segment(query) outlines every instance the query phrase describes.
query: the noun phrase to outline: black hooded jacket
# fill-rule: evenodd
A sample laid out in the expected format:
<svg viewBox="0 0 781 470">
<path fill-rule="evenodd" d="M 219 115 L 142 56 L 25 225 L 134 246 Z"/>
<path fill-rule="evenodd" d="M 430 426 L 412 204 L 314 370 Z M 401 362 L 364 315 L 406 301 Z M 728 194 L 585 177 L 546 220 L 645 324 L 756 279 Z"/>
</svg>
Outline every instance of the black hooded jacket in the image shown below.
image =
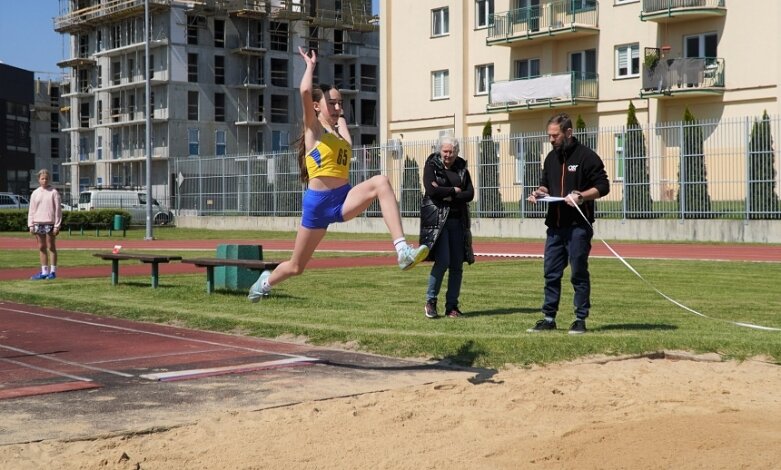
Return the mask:
<svg viewBox="0 0 781 470">
<path fill-rule="evenodd" d="M 465 260 L 471 265 L 474 261 L 474 255 L 470 228 L 471 224 L 468 203 L 474 199 L 474 189 L 470 174 L 466 167 L 466 161 L 457 156 L 450 169 L 446 169 L 439 153 L 435 152 L 428 157 L 424 165 L 423 180 L 425 193 L 421 202 L 420 243 L 433 247 L 448 217 L 459 217 L 465 229 Z M 456 186 L 462 189 L 458 194 L 453 190 Z M 433 249 L 429 255 L 428 260 L 433 260 Z"/>
<path fill-rule="evenodd" d="M 595 152 L 581 143 L 573 136 L 569 142 L 558 151 L 554 149 L 546 157 L 539 185 L 548 188 L 550 196 L 565 197 L 573 191 L 585 191 L 591 188 L 595 188 L 599 191 L 600 197 L 607 195 L 610 189 L 609 182 L 602 160 Z M 545 223 L 547 227 L 560 228 L 574 225 L 587 226 L 586 222 L 576 208 L 563 203 L 549 203 Z M 593 200 L 581 203 L 580 208 L 590 223 L 594 223 L 595 206 Z"/>
</svg>

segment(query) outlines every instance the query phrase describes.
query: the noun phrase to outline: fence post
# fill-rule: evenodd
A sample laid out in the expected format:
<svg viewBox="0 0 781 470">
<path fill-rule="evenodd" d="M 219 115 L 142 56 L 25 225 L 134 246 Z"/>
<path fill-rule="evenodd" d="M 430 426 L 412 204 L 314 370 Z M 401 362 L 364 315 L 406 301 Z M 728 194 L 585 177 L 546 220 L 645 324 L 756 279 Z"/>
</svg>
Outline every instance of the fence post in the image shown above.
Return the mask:
<svg viewBox="0 0 781 470">
<path fill-rule="evenodd" d="M 686 195 L 685 187 L 684 187 L 686 179 L 685 168 L 685 159 L 686 157 L 685 153 L 686 146 L 684 140 L 685 133 L 684 130 L 685 123 L 681 120 L 679 128 L 679 149 L 680 147 L 679 156 L 679 188 L 678 199 L 681 222 L 682 224 L 685 219 Z"/>
<path fill-rule="evenodd" d="M 751 183 L 750 179 L 751 157 L 750 141 L 751 127 L 750 117 L 746 116 L 744 123 L 744 140 L 745 152 L 744 156 L 745 160 L 746 189 L 746 193 L 744 211 L 745 218 L 744 219 L 744 225 L 747 225 L 750 217 L 749 208 L 753 207 L 751 199 Z"/>
</svg>

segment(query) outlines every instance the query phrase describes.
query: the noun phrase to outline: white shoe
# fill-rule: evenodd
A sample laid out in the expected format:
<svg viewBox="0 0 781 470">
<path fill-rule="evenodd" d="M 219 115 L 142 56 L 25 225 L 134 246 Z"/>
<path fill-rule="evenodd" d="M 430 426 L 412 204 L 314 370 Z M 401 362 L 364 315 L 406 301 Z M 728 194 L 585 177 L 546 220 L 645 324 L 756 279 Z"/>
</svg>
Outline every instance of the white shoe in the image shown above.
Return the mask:
<svg viewBox="0 0 781 470">
<path fill-rule="evenodd" d="M 269 296 L 270 291 L 264 291 L 262 287 L 264 283 L 268 278 L 271 274 L 271 270 L 264 270 L 261 274 L 256 282 L 252 286 L 249 291 L 248 299 L 253 303 L 259 302 L 261 298 Z"/>
<path fill-rule="evenodd" d="M 406 271 L 412 268 L 422 261 L 425 260 L 429 252 L 429 247 L 425 244 L 415 248 L 408 244 L 402 250 L 398 257 L 398 264 L 401 269 Z"/>
</svg>

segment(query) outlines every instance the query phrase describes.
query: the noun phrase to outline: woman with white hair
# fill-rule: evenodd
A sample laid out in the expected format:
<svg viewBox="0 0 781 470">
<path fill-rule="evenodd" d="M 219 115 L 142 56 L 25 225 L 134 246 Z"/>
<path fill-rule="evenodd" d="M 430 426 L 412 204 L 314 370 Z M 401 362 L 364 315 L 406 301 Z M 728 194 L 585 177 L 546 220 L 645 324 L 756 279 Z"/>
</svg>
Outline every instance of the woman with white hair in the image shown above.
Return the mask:
<svg viewBox="0 0 781 470">
<path fill-rule="evenodd" d="M 465 261 L 471 265 L 474 261 L 474 253 L 472 248 L 469 209 L 468 204 L 474 199 L 474 188 L 465 160 L 458 156 L 459 150 L 458 142 L 452 135 L 443 135 L 439 140 L 436 151 L 427 158 L 424 168 L 423 181 L 425 192 L 421 205 L 421 223 L 420 244 L 429 245 L 430 251 L 427 260 L 434 261 L 428 280 L 427 299 L 424 310 L 426 318 L 438 318 L 437 299 L 446 271 L 449 271 L 444 316 L 451 318 L 460 317 L 459 300 L 463 274 L 463 265 Z"/>
</svg>

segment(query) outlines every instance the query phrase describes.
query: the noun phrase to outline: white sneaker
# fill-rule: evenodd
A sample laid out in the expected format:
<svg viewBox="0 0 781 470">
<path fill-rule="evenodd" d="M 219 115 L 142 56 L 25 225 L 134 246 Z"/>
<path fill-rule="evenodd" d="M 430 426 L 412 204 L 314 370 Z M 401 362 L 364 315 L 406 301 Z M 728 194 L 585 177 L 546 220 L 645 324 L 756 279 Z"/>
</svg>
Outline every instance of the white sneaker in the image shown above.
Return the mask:
<svg viewBox="0 0 781 470">
<path fill-rule="evenodd" d="M 429 252 L 429 247 L 425 244 L 415 248 L 408 244 L 402 249 L 402 250 L 398 257 L 398 264 L 401 269 L 406 271 L 412 268 L 422 261 L 425 260 Z"/>
<path fill-rule="evenodd" d="M 249 291 L 248 299 L 253 303 L 259 302 L 262 297 L 266 297 L 270 295 L 270 290 L 264 291 L 262 287 L 264 283 L 268 278 L 271 274 L 271 270 L 266 270 L 261 273 L 258 279 L 251 287 Z"/>
</svg>

